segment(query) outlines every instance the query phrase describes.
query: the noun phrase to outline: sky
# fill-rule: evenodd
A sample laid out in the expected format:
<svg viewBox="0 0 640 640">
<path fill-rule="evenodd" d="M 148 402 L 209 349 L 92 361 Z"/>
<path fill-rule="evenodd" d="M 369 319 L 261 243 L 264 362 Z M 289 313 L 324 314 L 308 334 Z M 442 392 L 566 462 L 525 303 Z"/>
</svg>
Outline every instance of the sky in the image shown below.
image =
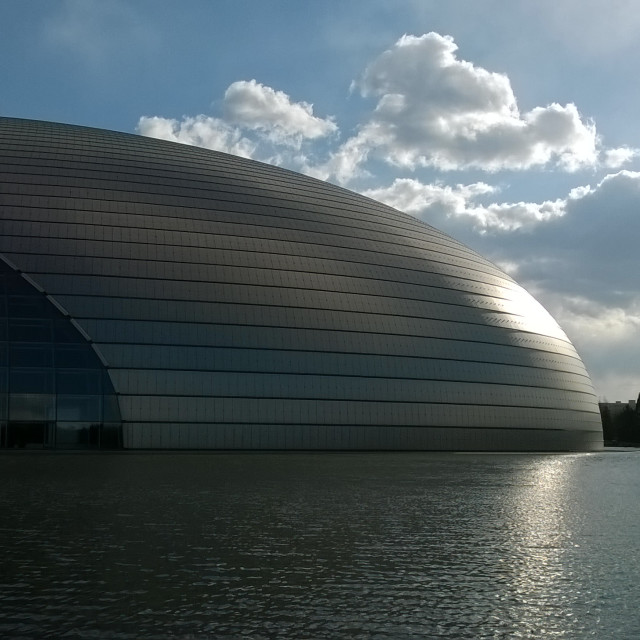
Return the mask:
<svg viewBox="0 0 640 640">
<path fill-rule="evenodd" d="M 634 400 L 640 391 L 640 48 L 640 7 L 635 0 L 538 0 L 529 3 L 500 0 L 314 0 L 3 0 L 0 4 L 0 115 L 63 122 L 141 134 L 229 152 L 303 172 L 378 199 L 445 231 L 495 262 L 528 290 L 553 314 L 580 353 L 601 401 Z"/>
</svg>

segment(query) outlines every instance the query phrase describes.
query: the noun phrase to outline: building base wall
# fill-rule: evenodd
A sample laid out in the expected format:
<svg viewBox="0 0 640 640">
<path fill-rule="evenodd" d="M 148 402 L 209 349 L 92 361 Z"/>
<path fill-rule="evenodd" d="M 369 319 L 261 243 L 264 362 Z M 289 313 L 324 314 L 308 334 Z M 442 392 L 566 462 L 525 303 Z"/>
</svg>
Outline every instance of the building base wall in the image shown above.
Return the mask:
<svg viewBox="0 0 640 640">
<path fill-rule="evenodd" d="M 593 451 L 602 450 L 602 431 L 535 429 L 508 429 L 437 427 L 320 425 L 173 424 L 128 423 L 123 426 L 124 447 L 129 449 L 240 450 L 390 450 L 467 451 Z"/>
</svg>

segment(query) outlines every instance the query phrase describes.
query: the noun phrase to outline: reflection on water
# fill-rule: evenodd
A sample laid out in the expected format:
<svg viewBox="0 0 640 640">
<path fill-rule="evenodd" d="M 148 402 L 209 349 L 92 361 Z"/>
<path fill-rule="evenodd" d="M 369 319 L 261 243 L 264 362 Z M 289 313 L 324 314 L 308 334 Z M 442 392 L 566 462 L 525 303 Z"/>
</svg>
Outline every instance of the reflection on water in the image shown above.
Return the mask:
<svg viewBox="0 0 640 640">
<path fill-rule="evenodd" d="M 6 454 L 0 457 L 2 552 L 0 563 L 0 636 L 16 638 L 62 637 L 69 638 L 412 638 L 638 638 L 640 511 L 637 507 L 640 457 L 634 451 L 569 455 L 326 454 Z"/>
</svg>

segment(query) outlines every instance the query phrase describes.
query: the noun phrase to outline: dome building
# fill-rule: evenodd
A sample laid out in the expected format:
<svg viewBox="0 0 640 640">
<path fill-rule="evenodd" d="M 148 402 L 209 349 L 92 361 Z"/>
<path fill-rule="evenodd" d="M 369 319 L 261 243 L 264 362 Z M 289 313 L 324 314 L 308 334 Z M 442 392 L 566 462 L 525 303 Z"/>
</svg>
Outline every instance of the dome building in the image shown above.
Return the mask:
<svg viewBox="0 0 640 640">
<path fill-rule="evenodd" d="M 493 264 L 445 234 L 408 215 L 345 189 L 279 168 L 217 152 L 126 134 L 52 123 L 0 118 L 0 447 L 275 450 L 593 450 L 603 446 L 600 416 L 591 381 L 576 351 L 556 322 L 527 292 Z"/>
</svg>

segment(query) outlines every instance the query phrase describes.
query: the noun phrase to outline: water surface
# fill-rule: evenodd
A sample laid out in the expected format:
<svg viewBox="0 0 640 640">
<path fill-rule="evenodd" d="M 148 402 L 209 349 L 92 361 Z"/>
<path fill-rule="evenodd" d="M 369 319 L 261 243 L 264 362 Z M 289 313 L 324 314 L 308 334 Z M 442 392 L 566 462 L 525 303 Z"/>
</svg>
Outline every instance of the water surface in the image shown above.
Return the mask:
<svg viewBox="0 0 640 640">
<path fill-rule="evenodd" d="M 410 453 L 340 454 L 7 454 L 0 456 L 0 546 L 0 637 L 15 638 L 422 638 L 640 638 L 640 561 L 640 452 L 608 452 L 592 454 L 542 455 L 467 455 Z"/>
</svg>

